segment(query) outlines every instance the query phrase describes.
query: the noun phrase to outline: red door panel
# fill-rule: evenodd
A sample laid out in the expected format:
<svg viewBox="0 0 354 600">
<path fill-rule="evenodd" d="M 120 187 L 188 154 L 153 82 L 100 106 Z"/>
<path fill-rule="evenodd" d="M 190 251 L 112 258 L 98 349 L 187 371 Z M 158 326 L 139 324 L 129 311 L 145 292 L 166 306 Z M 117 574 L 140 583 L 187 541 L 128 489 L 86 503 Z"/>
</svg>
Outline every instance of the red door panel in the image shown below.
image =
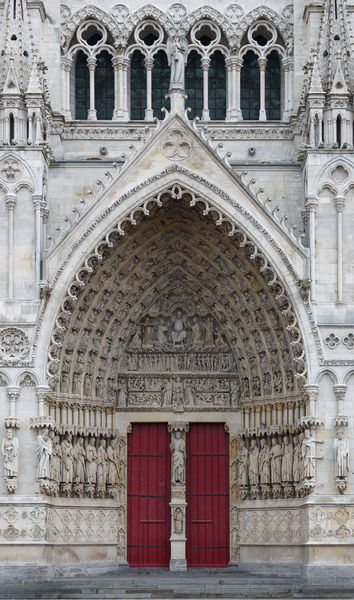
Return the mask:
<svg viewBox="0 0 354 600">
<path fill-rule="evenodd" d="M 214 423 L 191 424 L 186 441 L 187 460 L 186 483 L 187 514 L 186 525 L 187 547 L 187 565 L 192 566 L 208 567 L 215 566 L 227 566 L 229 559 L 229 446 L 228 434 L 224 431 L 224 424 Z"/>
<path fill-rule="evenodd" d="M 170 504 L 170 439 L 166 423 L 133 424 L 132 431 L 128 436 L 128 504 L 127 508 L 128 526 L 128 561 L 131 566 L 168 566 L 170 557 Z"/>
</svg>

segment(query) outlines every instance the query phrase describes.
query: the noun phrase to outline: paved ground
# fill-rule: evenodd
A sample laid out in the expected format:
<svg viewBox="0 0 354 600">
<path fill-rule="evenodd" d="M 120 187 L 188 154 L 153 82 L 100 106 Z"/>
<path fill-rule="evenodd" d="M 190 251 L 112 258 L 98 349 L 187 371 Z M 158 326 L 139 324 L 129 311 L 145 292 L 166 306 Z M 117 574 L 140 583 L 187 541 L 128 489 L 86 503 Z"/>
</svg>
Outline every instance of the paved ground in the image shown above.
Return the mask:
<svg viewBox="0 0 354 600">
<path fill-rule="evenodd" d="M 209 600 L 216 599 L 230 600 L 245 599 L 287 599 L 318 600 L 324 598 L 334 600 L 345 598 L 354 600 L 354 584 L 342 584 L 302 583 L 292 578 L 269 576 L 259 576 L 228 570 L 191 569 L 186 573 L 171 573 L 166 569 L 125 569 L 94 577 L 63 577 L 49 581 L 35 582 L 31 579 L 20 582 L 1 581 L 0 600 L 35 599 L 49 600 L 54 599 L 78 599 L 83 600 L 94 599 L 127 599 L 131 600 L 150 599 L 170 600 L 174 599 L 193 600 L 205 598 Z M 33 578 L 37 577 L 34 571 Z"/>
</svg>

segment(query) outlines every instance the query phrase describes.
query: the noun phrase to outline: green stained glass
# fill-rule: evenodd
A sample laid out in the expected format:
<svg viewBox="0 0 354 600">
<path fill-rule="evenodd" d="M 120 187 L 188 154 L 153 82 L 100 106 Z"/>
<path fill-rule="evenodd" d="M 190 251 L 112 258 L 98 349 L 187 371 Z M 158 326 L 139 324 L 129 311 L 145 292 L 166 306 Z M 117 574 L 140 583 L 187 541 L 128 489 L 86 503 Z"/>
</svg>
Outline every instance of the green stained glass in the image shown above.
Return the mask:
<svg viewBox="0 0 354 600">
<path fill-rule="evenodd" d="M 81 49 L 77 54 L 75 68 L 75 119 L 80 120 L 85 120 L 87 119 L 90 101 L 89 82 L 89 71 L 87 65 L 87 56 Z"/>
<path fill-rule="evenodd" d="M 267 57 L 267 63 L 265 73 L 265 106 L 267 118 L 269 120 L 281 120 L 281 73 L 279 55 L 274 49 Z"/>
<path fill-rule="evenodd" d="M 249 50 L 243 58 L 243 65 L 241 71 L 241 107 L 243 119 L 248 120 L 259 120 L 260 98 L 260 85 L 259 68 L 256 54 Z"/>
<path fill-rule="evenodd" d="M 189 114 L 189 118 L 192 119 L 196 116 L 202 117 L 203 99 L 203 73 L 201 65 L 201 57 L 196 51 L 192 51 L 188 57 L 185 73 L 185 89 L 188 97 L 186 101 L 186 106 L 192 109 Z"/>
<path fill-rule="evenodd" d="M 111 120 L 113 116 L 114 102 L 114 73 L 111 56 L 108 52 L 104 50 L 97 57 L 97 62 L 95 72 L 95 106 L 97 113 L 97 120 Z"/>
<path fill-rule="evenodd" d="M 146 100 L 146 73 L 144 63 L 144 56 L 137 49 L 132 55 L 130 71 L 130 118 L 133 120 L 143 120 L 145 116 Z"/>
<path fill-rule="evenodd" d="M 220 51 L 216 51 L 211 57 L 211 58 L 208 76 L 208 101 L 210 118 L 213 120 L 224 120 L 226 116 L 226 74 L 225 61 L 224 57 Z"/>
</svg>

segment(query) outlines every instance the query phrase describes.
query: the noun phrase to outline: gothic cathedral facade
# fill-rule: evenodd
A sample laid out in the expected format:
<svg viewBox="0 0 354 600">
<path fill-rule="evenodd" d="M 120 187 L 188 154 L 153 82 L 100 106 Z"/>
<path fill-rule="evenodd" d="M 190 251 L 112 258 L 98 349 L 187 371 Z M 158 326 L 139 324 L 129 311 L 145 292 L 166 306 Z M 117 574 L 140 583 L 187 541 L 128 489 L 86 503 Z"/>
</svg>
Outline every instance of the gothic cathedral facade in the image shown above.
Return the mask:
<svg viewBox="0 0 354 600">
<path fill-rule="evenodd" d="M 262 5 L 255 0 L 183 1 L 114 1 L 1 0 L 0 5 L 0 200 L 1 222 L 0 271 L 0 553 L 1 563 L 161 566 L 180 571 L 192 566 L 293 569 L 353 568 L 354 518 L 354 223 L 353 5 L 347 0 L 272 0 Z"/>
</svg>

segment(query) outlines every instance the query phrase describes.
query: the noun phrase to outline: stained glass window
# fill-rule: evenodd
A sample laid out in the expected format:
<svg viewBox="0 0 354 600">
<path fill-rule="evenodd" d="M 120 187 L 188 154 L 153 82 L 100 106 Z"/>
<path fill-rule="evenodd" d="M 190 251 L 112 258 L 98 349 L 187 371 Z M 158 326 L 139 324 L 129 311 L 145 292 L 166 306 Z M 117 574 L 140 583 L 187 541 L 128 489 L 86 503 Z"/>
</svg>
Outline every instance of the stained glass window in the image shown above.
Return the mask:
<svg viewBox="0 0 354 600">
<path fill-rule="evenodd" d="M 170 68 L 168 65 L 167 56 L 165 52 L 161 50 L 154 55 L 154 64 L 152 72 L 152 106 L 155 117 L 162 119 L 164 116 L 160 108 L 164 106 L 169 110 L 169 99 L 165 99 L 165 96 L 168 92 L 170 80 Z"/>
<path fill-rule="evenodd" d="M 95 106 L 97 113 L 97 120 L 111 120 L 113 116 L 114 102 L 114 73 L 111 56 L 105 49 L 97 57 L 97 62 L 95 72 Z"/>
<path fill-rule="evenodd" d="M 259 68 L 257 60 L 257 55 L 252 51 L 248 51 L 243 58 L 243 65 L 241 71 L 241 107 L 243 119 L 248 120 L 259 120 L 260 100 L 260 79 Z"/>
<path fill-rule="evenodd" d="M 189 114 L 189 118 L 192 119 L 196 116 L 202 117 L 203 99 L 203 71 L 201 65 L 201 57 L 197 52 L 193 50 L 188 57 L 185 73 L 185 89 L 188 97 L 186 101 L 186 106 L 192 109 Z"/>
<path fill-rule="evenodd" d="M 144 56 L 140 51 L 136 50 L 133 54 L 131 59 L 130 74 L 130 111 L 132 120 L 141 120 L 145 118 L 146 98 L 146 73 L 144 63 Z"/>
<path fill-rule="evenodd" d="M 281 70 L 279 56 L 277 52 L 274 49 L 267 57 L 267 63 L 265 71 L 265 107 L 267 118 L 267 120 L 281 120 Z"/>
<path fill-rule="evenodd" d="M 208 76 L 208 87 L 209 109 L 210 118 L 214 120 L 224 120 L 226 116 L 226 77 L 225 60 L 223 55 L 220 51 L 216 51 L 211 57 L 211 59 Z"/>
<path fill-rule="evenodd" d="M 87 65 L 87 55 L 81 50 L 77 53 L 75 69 L 75 119 L 80 120 L 86 120 L 88 116 L 88 112 L 90 103 L 89 78 L 89 71 Z"/>
</svg>

